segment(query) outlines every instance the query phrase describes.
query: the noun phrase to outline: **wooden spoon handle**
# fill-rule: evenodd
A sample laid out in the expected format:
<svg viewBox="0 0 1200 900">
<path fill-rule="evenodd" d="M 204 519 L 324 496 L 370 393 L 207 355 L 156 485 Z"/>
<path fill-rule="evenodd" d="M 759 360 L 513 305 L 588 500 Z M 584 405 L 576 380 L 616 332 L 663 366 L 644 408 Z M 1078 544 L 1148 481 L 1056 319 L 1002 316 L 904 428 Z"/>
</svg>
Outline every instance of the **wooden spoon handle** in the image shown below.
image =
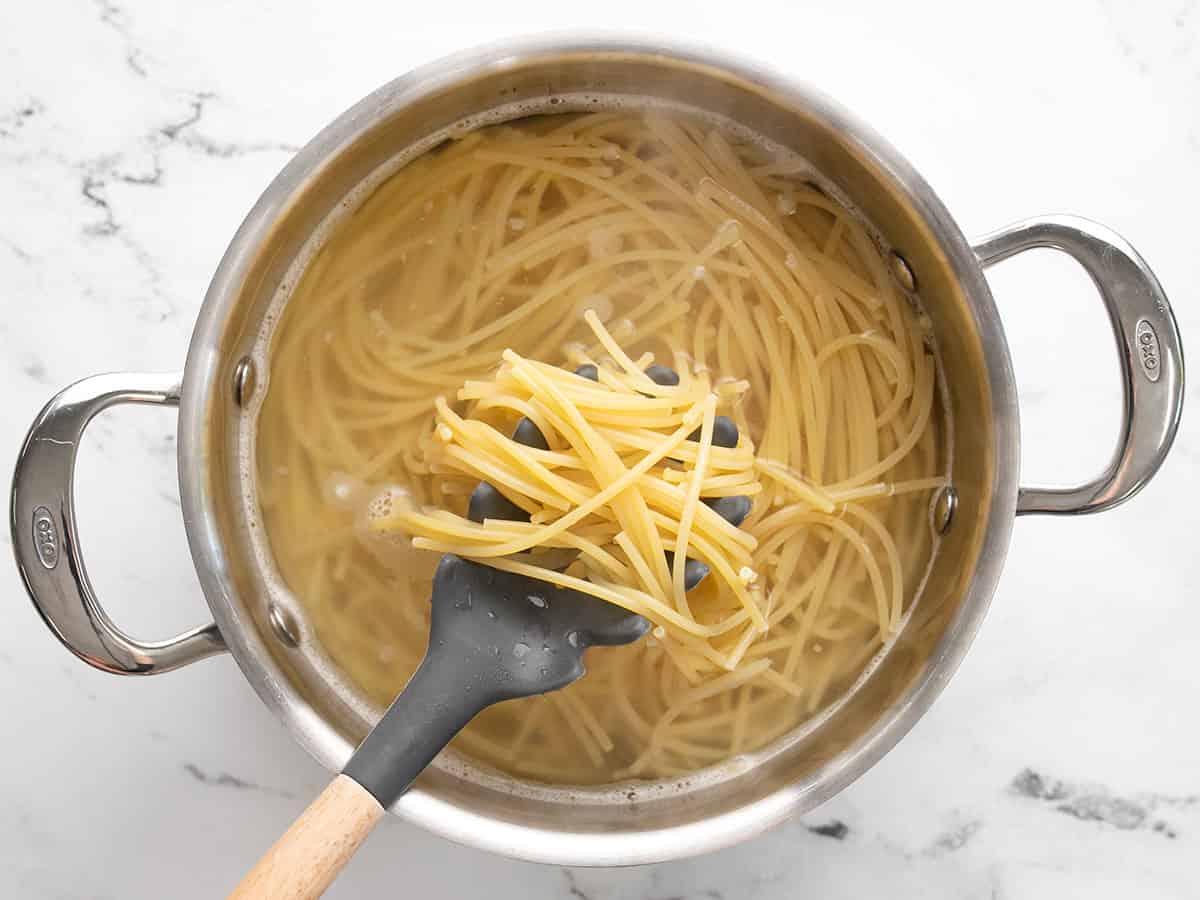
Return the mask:
<svg viewBox="0 0 1200 900">
<path fill-rule="evenodd" d="M 256 864 L 229 896 L 233 900 L 311 900 L 322 895 L 383 816 L 385 811 L 376 798 L 351 778 L 343 774 L 336 777 Z"/>
</svg>

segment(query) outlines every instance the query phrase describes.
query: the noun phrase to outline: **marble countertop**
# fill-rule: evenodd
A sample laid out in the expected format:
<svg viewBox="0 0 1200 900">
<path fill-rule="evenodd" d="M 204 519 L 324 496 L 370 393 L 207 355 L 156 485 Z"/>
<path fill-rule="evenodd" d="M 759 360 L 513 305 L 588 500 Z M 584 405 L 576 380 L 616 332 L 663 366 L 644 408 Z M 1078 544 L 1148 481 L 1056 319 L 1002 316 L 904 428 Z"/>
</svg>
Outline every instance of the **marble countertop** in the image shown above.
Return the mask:
<svg viewBox="0 0 1200 900">
<path fill-rule="evenodd" d="M 1178 0 L 1143 5 L 1091 0 L 990 4 L 803 3 L 611 0 L 582 7 L 537 0 L 433 6 L 372 1 L 158 4 L 143 0 L 44 0 L 10 9 L 0 33 L 0 468 L 8 472 L 23 433 L 42 403 L 63 384 L 100 370 L 178 370 L 209 276 L 243 215 L 289 155 L 350 102 L 418 63 L 503 34 L 587 24 L 681 34 L 743 52 L 818 83 L 889 136 L 933 184 L 969 234 L 1041 211 L 1079 212 L 1116 228 L 1146 255 L 1172 298 L 1184 337 L 1200 335 L 1200 260 L 1193 217 L 1200 197 L 1200 4 Z M 390 819 L 330 893 L 330 897 L 437 896 L 659 900 L 762 898 L 1195 898 L 1200 854 L 1199 555 L 1200 419 L 1193 409 L 1161 474 L 1124 508 L 1091 518 L 1019 520 L 1001 585 L 983 630 L 952 684 L 914 731 L 869 774 L 818 811 L 737 847 L 689 861 L 622 870 L 570 870 L 520 863 L 456 846 Z M 228 656 L 156 679 L 120 679 L 89 669 L 65 653 L 36 617 L 10 564 L 0 570 L 0 736 L 0 895 L 16 898 L 220 897 L 326 780 L 259 702 Z M 115 621 L 137 635 L 161 635 L 208 619 L 185 544 L 174 471 L 174 412 L 126 408 L 103 416 L 88 433 L 77 473 L 81 527 L 97 590 Z M 1024 479 L 1069 482 L 1101 467 L 1115 438 L 1120 394 L 1109 326 L 1085 277 L 1068 262 L 1043 252 L 1000 266 L 990 275 L 1010 341 L 1021 394 Z"/>
</svg>

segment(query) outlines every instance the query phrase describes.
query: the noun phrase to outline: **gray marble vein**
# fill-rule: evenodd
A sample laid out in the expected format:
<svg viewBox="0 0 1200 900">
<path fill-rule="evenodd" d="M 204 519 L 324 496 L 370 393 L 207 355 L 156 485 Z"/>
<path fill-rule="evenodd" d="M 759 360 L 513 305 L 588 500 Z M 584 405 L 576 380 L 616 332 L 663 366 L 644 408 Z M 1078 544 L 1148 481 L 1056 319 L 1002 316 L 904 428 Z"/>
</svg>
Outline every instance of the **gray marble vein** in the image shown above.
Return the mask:
<svg viewBox="0 0 1200 900">
<path fill-rule="evenodd" d="M 202 785 L 229 788 L 240 791 L 254 791 L 278 795 L 282 797 L 289 798 L 293 796 L 291 792 L 269 787 L 223 772 L 212 774 L 207 773 L 194 763 L 189 762 L 182 764 L 181 769 Z"/>
<path fill-rule="evenodd" d="M 1147 829 L 1168 839 L 1179 837 L 1179 826 L 1157 815 L 1160 809 L 1187 811 L 1200 808 L 1200 793 L 1176 794 L 1150 794 L 1121 796 L 1102 786 L 1075 784 L 1025 768 L 1014 777 L 1010 785 L 1010 791 L 1017 796 L 1040 802 L 1056 812 L 1081 820 L 1101 823 L 1123 831 Z"/>
<path fill-rule="evenodd" d="M 146 78 L 148 74 L 142 52 L 133 42 L 129 17 L 125 9 L 107 0 L 95 0 L 101 23 L 120 36 L 125 46 L 125 61 L 129 70 L 139 77 Z"/>
<path fill-rule="evenodd" d="M 839 820 L 833 820 L 824 824 L 806 826 L 808 831 L 814 834 L 836 840 L 845 840 L 850 832 L 849 826 Z"/>
</svg>

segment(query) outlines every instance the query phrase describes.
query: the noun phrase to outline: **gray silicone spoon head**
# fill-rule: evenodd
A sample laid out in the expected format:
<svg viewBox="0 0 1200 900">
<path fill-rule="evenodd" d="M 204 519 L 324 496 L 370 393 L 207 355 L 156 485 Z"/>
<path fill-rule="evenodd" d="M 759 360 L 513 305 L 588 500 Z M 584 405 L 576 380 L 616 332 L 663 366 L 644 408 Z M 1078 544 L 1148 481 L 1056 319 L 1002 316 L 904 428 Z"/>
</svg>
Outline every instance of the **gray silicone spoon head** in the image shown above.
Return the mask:
<svg viewBox="0 0 1200 900">
<path fill-rule="evenodd" d="M 425 658 L 402 693 L 357 750 L 343 771 L 389 807 L 458 731 L 485 707 L 497 702 L 544 693 L 567 686 L 584 675 L 583 652 L 590 646 L 627 644 L 640 638 L 650 627 L 648 620 L 592 596 L 530 578 L 501 571 L 449 554 L 442 558 L 433 581 L 430 641 Z"/>
</svg>

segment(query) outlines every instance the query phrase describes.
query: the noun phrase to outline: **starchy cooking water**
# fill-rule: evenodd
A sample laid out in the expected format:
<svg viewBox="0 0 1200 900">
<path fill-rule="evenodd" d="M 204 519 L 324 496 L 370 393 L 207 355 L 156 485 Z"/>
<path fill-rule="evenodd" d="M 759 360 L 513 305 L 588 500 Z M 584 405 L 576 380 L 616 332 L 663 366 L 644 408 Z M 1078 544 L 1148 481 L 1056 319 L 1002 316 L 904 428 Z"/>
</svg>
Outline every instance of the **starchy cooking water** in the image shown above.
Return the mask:
<svg viewBox="0 0 1200 900">
<path fill-rule="evenodd" d="M 449 220 L 456 202 L 461 210 L 509 187 L 502 178 L 422 200 L 405 213 L 405 190 L 386 200 L 392 176 L 427 151 L 460 145 L 481 127 L 544 111 L 604 109 L 620 117 L 631 104 L 599 96 L 575 96 L 473 118 L 418 145 L 347 197 L 285 279 L 255 351 L 259 370 L 270 375 L 244 420 L 244 491 L 248 509 L 263 520 L 253 537 L 264 568 L 276 574 L 271 597 L 301 621 L 301 650 L 336 667 L 344 695 L 368 716 L 396 694 L 421 655 L 427 633 L 427 597 L 436 556 L 414 550 L 404 538 L 370 527 L 400 505 L 429 504 L 460 510 L 465 495 L 431 495 L 412 434 L 432 427 L 432 399 L 439 393 L 453 396 L 457 384 L 491 371 L 499 357 L 486 340 L 465 347 L 459 369 L 418 371 L 402 376 L 428 386 L 424 397 L 401 393 L 377 414 L 380 423 L 370 436 L 355 432 L 294 427 L 326 393 L 373 392 L 364 372 L 338 355 L 351 331 L 362 345 L 403 337 L 415 353 L 510 314 L 552 278 L 657 246 L 658 236 L 601 221 L 578 228 L 578 257 L 538 258 L 491 307 L 471 310 L 469 324 L 444 317 L 442 300 L 475 270 L 446 268 L 447 235 L 495 227 L 494 252 L 510 252 L 545 219 L 572 206 L 570 192 L 498 220 Z M 455 745 L 471 759 L 536 780 L 585 784 L 617 780 L 649 740 L 619 708 L 587 692 L 588 681 L 611 690 L 615 660 L 640 659 L 650 680 L 625 690 L 659 690 L 667 701 L 690 688 L 684 676 L 672 675 L 662 641 L 650 637 L 635 647 L 589 652 L 588 664 L 597 674 L 559 696 L 505 704 L 479 718 Z M 731 254 L 754 210 L 733 207 L 728 220 L 715 227 L 712 256 L 686 266 L 690 309 L 655 333 L 637 335 L 654 310 L 632 320 L 638 299 L 671 274 L 664 265 L 623 263 L 609 275 L 581 282 L 563 320 L 499 335 L 521 353 L 558 364 L 569 346 L 587 336 L 569 320 L 591 310 L 617 334 L 632 338 L 630 350 L 651 349 L 667 363 L 674 348 L 696 356 L 695 336 L 708 340 L 706 364 L 726 379 L 751 378 L 751 399 L 743 414 L 748 436 L 762 447 L 774 392 L 789 390 L 785 381 L 754 380 L 752 372 L 720 370 L 734 324 L 717 312 L 703 322 L 707 299 L 738 276 Z M 705 717 L 744 729 L 730 712 L 740 703 L 773 721 L 752 741 L 722 746 L 700 730 L 682 740 L 704 752 L 664 750 L 654 765 L 634 774 L 661 779 L 704 767 L 712 778 L 742 768 L 753 752 L 828 708 L 877 658 L 881 642 L 863 639 L 850 666 L 835 626 L 805 644 L 796 667 L 802 685 L 825 679 L 821 694 L 775 697 L 769 686 L 740 688 L 745 694 L 700 701 L 676 717 L 701 729 Z M 774 216 L 818 236 L 838 259 L 872 273 L 868 252 L 884 258 L 880 243 L 853 245 L 811 206 L 815 184 L 824 204 L 836 195 L 802 160 L 727 123 L 658 106 L 669 121 L 717 131 L 768 174 L 756 175 Z M 881 474 L 874 502 L 903 556 L 901 623 L 910 612 L 935 548 L 927 514 L 930 490 L 895 494 L 895 484 L 946 477 L 944 432 L 935 420 L 911 458 Z M 587 177 L 600 184 L 620 177 L 637 154 L 614 139 L 586 160 Z M 780 585 L 780 599 L 818 572 L 823 555 L 782 545 L 775 552 L 797 572 L 795 584 Z M 836 558 L 830 569 L 868 597 L 872 570 L 845 562 L 849 555 Z M 310 331 L 301 366 L 281 369 L 288 356 L 271 356 L 301 327 Z M 406 247 L 378 272 L 364 256 L 349 267 L 359 245 Z M 843 505 L 838 523 L 814 525 L 805 542 L 820 543 L 849 520 Z M 929 323 L 905 305 L 904 326 L 925 341 Z M 305 313 L 336 289 L 345 295 L 325 317 Z M 738 297 L 745 309 L 761 301 L 751 278 Z M 867 343 L 894 320 L 852 332 Z M 801 263 L 792 252 L 780 255 L 780 271 L 794 272 Z M 429 180 L 438 178 L 437 155 L 419 160 Z M 725 188 L 711 173 L 697 172 L 689 186 L 706 191 L 705 178 Z M 426 292 L 397 294 L 394 285 L 426 284 Z M 403 357 L 388 363 L 380 354 L 381 373 L 403 368 Z M 880 540 L 870 529 L 855 525 L 873 550 Z M 856 221 L 842 203 L 833 224 Z M 481 245 L 470 237 L 454 239 L 456 248 Z M 530 127 L 539 135 L 552 126 L 537 118 Z M 532 648 L 520 642 L 511 651 L 522 659 Z M 302 372 L 306 387 L 284 390 Z M 313 288 L 321 277 L 330 278 L 325 294 Z M 536 607 L 546 600 L 532 592 L 526 599 Z M 514 199 L 539 185 L 515 187 Z M 887 289 L 905 295 L 889 278 Z M 782 312 L 771 323 L 788 324 Z"/>
</svg>

